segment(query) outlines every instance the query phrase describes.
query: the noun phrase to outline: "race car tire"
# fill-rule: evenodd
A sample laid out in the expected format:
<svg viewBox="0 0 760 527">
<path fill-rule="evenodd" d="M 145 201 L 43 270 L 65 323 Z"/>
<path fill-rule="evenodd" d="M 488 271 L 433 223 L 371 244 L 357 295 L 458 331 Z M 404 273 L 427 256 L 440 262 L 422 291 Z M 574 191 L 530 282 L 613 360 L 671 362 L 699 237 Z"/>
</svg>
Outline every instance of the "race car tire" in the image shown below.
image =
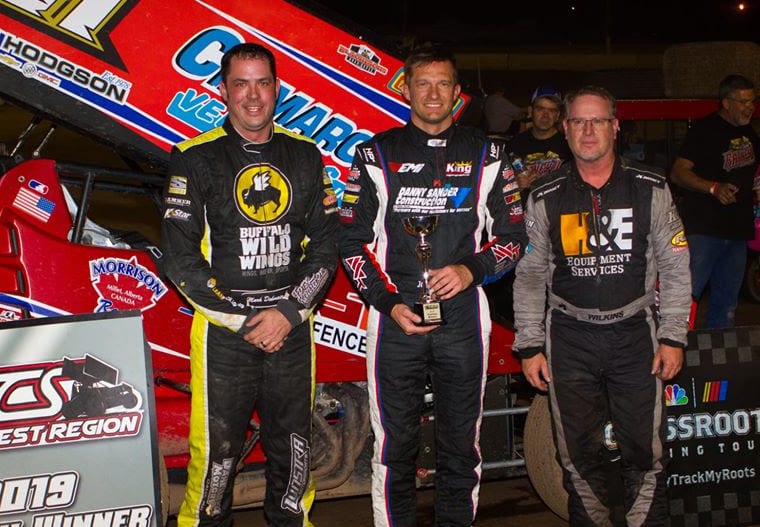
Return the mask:
<svg viewBox="0 0 760 527">
<path fill-rule="evenodd" d="M 534 395 L 526 420 L 523 439 L 526 468 L 529 479 L 537 494 L 551 511 L 561 518 L 567 521 L 569 517 L 567 509 L 568 496 L 562 484 L 562 473 L 561 468 L 556 458 L 556 449 L 553 441 L 550 416 L 548 405 L 548 397 L 543 395 Z"/>
</svg>

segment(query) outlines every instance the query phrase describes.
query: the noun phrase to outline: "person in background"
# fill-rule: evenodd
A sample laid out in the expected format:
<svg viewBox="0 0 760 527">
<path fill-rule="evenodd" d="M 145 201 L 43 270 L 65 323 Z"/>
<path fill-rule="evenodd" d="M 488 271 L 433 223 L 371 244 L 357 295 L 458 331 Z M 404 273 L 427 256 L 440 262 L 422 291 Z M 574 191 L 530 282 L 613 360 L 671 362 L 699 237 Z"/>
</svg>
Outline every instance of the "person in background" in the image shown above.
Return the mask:
<svg viewBox="0 0 760 527">
<path fill-rule="evenodd" d="M 471 527 L 476 515 L 482 461 L 478 442 L 487 369 L 491 321 L 482 283 L 512 269 L 523 251 L 526 240 L 520 196 L 503 141 L 490 141 L 480 129 L 455 124 L 451 112 L 461 90 L 453 56 L 439 49 L 418 49 L 405 60 L 402 93 L 411 106 L 410 121 L 404 126 L 381 132 L 368 142 L 357 146 L 341 210 L 340 257 L 356 288 L 370 306 L 367 328 L 367 367 L 374 450 L 372 465 L 372 496 L 375 527 L 416 525 L 416 462 L 420 439 L 420 425 L 428 384 L 433 397 L 436 446 L 435 499 L 435 525 Z M 406 232 L 404 222 L 416 216 L 437 217 L 437 228 L 426 237 L 430 245 L 430 278 L 423 277 L 417 250 L 419 238 Z M 425 281 L 440 301 L 444 324 L 426 326 L 413 308 Z"/>
<path fill-rule="evenodd" d="M 488 94 L 484 102 L 483 109 L 483 115 L 488 136 L 509 139 L 516 133 L 519 122 L 525 115 L 525 110 L 516 105 L 505 96 L 505 89 L 499 85 L 492 92 Z"/>
<path fill-rule="evenodd" d="M 508 144 L 508 149 L 514 157 L 522 160 L 524 170 L 518 171 L 517 180 L 519 187 L 526 191 L 541 176 L 559 168 L 560 164 L 573 156 L 564 135 L 558 127 L 562 114 L 562 98 L 561 93 L 549 86 L 538 86 L 532 94 L 528 115 L 531 125 L 525 130 L 516 135 Z M 523 194 L 523 199 L 527 199 L 527 192 Z"/>
<path fill-rule="evenodd" d="M 760 159 L 760 140 L 750 123 L 754 112 L 757 96 L 753 82 L 744 76 L 734 74 L 724 77 L 718 87 L 719 110 L 695 122 L 688 131 L 670 173 L 671 181 L 680 188 L 679 211 L 684 221 L 691 257 L 692 295 L 698 303 L 709 284 L 709 297 L 705 326 L 710 329 L 733 327 L 735 311 L 745 270 L 747 251 L 746 242 L 754 237 L 753 202 L 753 178 Z"/>
<path fill-rule="evenodd" d="M 530 245 L 517 266 L 514 287 L 515 337 L 514 346 L 526 378 L 537 389 L 548 392 L 556 448 L 565 478 L 570 526 L 610 526 L 616 510 L 623 509 L 627 526 L 665 525 L 668 519 L 664 447 L 667 418 L 662 383 L 676 375 L 682 366 L 691 302 L 688 251 L 681 222 L 664 175 L 656 169 L 623 159 L 613 151 L 618 129 L 615 97 L 603 87 L 586 86 L 566 96 L 564 128 L 573 158 L 532 187 L 524 214 Z M 620 457 L 619 486 L 610 484 L 604 426 L 610 421 Z M 611 488 L 623 486 L 623 504 L 613 503 Z M 659 305 L 655 293 L 659 282 Z"/>
<path fill-rule="evenodd" d="M 517 184 L 521 191 L 522 202 L 526 205 L 530 186 L 540 177 L 559 168 L 561 164 L 572 156 L 563 132 L 558 131 L 562 112 L 562 101 L 561 94 L 550 86 L 539 86 L 533 92 L 529 109 L 530 127 L 516 135 L 507 145 L 516 174 Z M 493 312 L 509 322 L 513 319 L 512 305 L 514 273 L 508 273 L 498 280 L 489 284 L 485 287 Z"/>
<path fill-rule="evenodd" d="M 315 492 L 310 476 L 310 451 L 314 379 L 314 348 L 311 314 L 329 287 L 338 262 L 337 244 L 338 226 L 336 200 L 329 178 L 324 174 L 321 154 L 313 141 L 274 125 L 273 116 L 280 86 L 273 53 L 259 44 L 245 43 L 230 48 L 222 58 L 220 91 L 229 113 L 223 125 L 176 145 L 171 152 L 169 175 L 164 193 L 162 233 L 167 275 L 195 309 L 191 333 L 191 379 L 190 456 L 186 493 L 177 520 L 178 527 L 231 526 L 232 488 L 241 451 L 254 410 L 258 413 L 261 443 L 266 457 L 266 493 L 263 506 L 268 525 L 275 527 L 309 526 L 308 514 Z"/>
</svg>

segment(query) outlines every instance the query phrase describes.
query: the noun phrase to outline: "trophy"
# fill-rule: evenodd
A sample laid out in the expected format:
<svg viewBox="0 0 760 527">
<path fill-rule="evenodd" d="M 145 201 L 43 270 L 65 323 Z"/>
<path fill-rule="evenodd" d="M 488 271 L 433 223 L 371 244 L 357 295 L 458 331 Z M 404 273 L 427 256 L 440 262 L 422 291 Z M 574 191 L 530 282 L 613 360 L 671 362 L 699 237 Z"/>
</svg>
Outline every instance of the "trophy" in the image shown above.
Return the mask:
<svg viewBox="0 0 760 527">
<path fill-rule="evenodd" d="M 416 257 L 422 268 L 421 292 L 417 301 L 414 305 L 414 310 L 422 319 L 421 325 L 439 325 L 444 323 L 441 303 L 435 293 L 431 291 L 428 284 L 429 270 L 429 262 L 432 252 L 430 243 L 426 240 L 426 236 L 430 234 L 438 227 L 438 215 L 419 215 L 404 218 L 403 223 L 405 231 L 409 234 L 417 237 L 419 241 L 416 247 Z"/>
</svg>

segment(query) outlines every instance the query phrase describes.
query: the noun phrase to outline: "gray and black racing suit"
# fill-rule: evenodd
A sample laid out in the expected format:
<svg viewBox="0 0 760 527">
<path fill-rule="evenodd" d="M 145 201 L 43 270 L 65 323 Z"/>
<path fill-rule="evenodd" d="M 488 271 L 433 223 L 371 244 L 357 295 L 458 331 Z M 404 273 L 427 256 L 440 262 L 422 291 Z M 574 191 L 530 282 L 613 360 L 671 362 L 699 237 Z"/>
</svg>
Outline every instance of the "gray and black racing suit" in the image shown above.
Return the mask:
<svg viewBox="0 0 760 527">
<path fill-rule="evenodd" d="M 264 509 L 270 525 L 309 525 L 306 515 L 314 487 L 309 485 L 309 458 L 314 380 L 314 348 L 310 314 L 329 286 L 337 264 L 337 208 L 331 182 L 324 173 L 321 155 L 313 142 L 276 127 L 270 141 L 260 144 L 246 141 L 228 123 L 177 145 L 172 152 L 168 182 L 164 194 L 164 216 L 162 230 L 166 273 L 195 308 L 191 337 L 191 373 L 192 401 L 187 491 L 178 517 L 179 527 L 230 525 L 232 492 L 235 468 L 254 408 L 258 415 L 266 465 L 267 486 Z M 294 326 L 280 351 L 268 354 L 242 339 L 243 323 L 260 309 L 277 308 Z"/>
<path fill-rule="evenodd" d="M 375 436 L 372 488 L 375 526 L 415 526 L 415 463 L 419 445 L 420 423 L 428 375 L 432 383 L 436 433 L 436 525 L 471 526 L 477 505 L 481 460 L 478 442 L 491 324 L 488 304 L 480 284 L 513 268 L 526 243 L 520 194 L 503 143 L 488 140 L 481 131 L 456 125 L 433 137 L 411 124 L 379 134 L 372 140 L 357 147 L 342 203 L 341 259 L 355 286 L 371 306 L 367 330 L 367 364 L 372 426 Z M 438 215 L 438 226 L 427 238 L 431 246 L 430 268 L 440 268 L 450 264 L 464 264 L 474 276 L 473 286 L 441 304 L 446 324 L 425 335 L 406 335 L 389 315 L 396 303 L 414 304 L 420 291 L 421 269 L 416 257 L 417 237 L 404 232 L 403 218 L 414 215 Z"/>
<path fill-rule="evenodd" d="M 527 358 L 545 350 L 552 380 L 549 391 L 556 444 L 567 490 L 571 525 L 611 525 L 603 436 L 606 423 L 611 422 L 620 455 L 627 525 L 664 525 L 667 518 L 663 449 L 666 418 L 661 380 L 650 372 L 658 342 L 685 347 L 691 298 L 687 243 L 665 177 L 650 168 L 618 158 L 608 182 L 599 190 L 583 182 L 572 160 L 532 189 L 525 215 L 530 244 L 517 268 L 514 291 L 516 337 L 514 346 L 519 356 Z"/>
</svg>

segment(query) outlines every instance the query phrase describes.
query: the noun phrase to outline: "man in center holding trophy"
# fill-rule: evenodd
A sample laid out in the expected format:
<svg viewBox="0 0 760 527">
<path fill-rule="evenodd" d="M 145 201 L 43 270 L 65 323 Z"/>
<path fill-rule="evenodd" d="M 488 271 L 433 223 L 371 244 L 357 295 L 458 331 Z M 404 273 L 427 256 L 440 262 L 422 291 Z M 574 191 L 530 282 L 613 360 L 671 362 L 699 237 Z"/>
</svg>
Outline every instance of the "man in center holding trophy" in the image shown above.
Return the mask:
<svg viewBox="0 0 760 527">
<path fill-rule="evenodd" d="M 421 417 L 427 383 L 432 387 L 436 433 L 435 525 L 470 527 L 476 515 L 482 461 L 478 442 L 483 403 L 491 325 L 488 302 L 481 286 L 513 269 L 527 243 L 520 194 L 504 143 L 490 140 L 479 129 L 455 124 L 451 111 L 461 92 L 453 56 L 432 48 L 415 51 L 405 62 L 402 92 L 412 108 L 408 124 L 382 132 L 357 148 L 342 202 L 341 259 L 357 290 L 371 307 L 367 327 L 367 366 L 374 444 L 372 490 L 375 527 L 416 526 L 415 476 Z"/>
</svg>

